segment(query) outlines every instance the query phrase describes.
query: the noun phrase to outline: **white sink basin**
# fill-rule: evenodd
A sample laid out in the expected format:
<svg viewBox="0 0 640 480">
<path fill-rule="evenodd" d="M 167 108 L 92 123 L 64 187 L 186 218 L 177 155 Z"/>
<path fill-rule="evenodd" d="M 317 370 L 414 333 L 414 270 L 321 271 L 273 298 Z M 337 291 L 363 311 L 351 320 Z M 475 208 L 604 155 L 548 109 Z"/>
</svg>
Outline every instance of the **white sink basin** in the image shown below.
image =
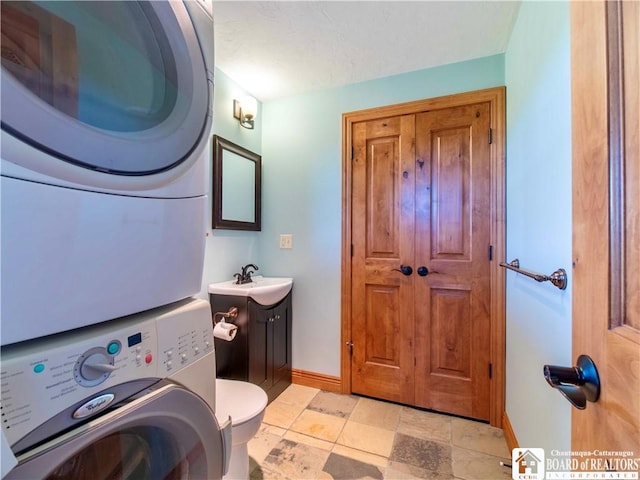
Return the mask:
<svg viewBox="0 0 640 480">
<path fill-rule="evenodd" d="M 293 278 L 253 276 L 253 282 L 240 285 L 236 284 L 234 280 L 224 282 L 209 284 L 208 291 L 211 294 L 215 294 L 241 296 L 248 296 L 261 305 L 273 305 L 281 300 L 292 290 Z"/>
</svg>

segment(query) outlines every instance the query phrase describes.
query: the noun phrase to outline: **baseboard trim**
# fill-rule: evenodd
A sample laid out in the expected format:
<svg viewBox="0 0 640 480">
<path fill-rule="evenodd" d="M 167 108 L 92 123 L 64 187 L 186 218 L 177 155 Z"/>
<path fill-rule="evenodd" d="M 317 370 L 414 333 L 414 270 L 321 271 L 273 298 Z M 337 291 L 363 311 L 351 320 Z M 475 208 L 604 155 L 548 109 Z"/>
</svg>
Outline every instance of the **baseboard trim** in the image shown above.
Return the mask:
<svg viewBox="0 0 640 480">
<path fill-rule="evenodd" d="M 502 426 L 505 438 L 509 449 L 512 450 L 515 448 L 519 448 L 518 442 L 506 411 L 502 414 Z"/>
<path fill-rule="evenodd" d="M 292 369 L 292 384 L 307 386 L 323 390 L 337 393 L 341 393 L 341 382 L 340 377 L 333 376 L 296 369 Z"/>
</svg>

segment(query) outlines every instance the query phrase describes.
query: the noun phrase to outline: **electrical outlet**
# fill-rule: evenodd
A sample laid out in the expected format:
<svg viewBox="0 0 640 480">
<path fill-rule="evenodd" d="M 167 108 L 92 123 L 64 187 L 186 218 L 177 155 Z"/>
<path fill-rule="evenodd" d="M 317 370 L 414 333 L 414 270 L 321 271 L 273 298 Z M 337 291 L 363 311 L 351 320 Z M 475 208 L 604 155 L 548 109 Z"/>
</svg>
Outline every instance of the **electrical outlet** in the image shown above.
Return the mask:
<svg viewBox="0 0 640 480">
<path fill-rule="evenodd" d="M 280 237 L 280 248 L 283 249 L 292 249 L 293 245 L 293 239 L 292 234 L 281 234 Z"/>
</svg>

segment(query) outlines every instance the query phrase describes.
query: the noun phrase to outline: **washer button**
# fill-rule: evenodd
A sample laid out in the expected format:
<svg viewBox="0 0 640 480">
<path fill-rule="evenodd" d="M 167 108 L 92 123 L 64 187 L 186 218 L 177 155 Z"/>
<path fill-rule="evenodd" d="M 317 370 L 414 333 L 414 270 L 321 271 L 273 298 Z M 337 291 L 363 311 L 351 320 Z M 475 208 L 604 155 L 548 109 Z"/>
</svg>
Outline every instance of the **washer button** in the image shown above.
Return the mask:
<svg viewBox="0 0 640 480">
<path fill-rule="evenodd" d="M 120 352 L 120 346 L 121 348 L 120 342 L 116 341 L 113 341 L 108 344 L 107 349 L 108 353 L 111 355 L 115 355 Z"/>
<path fill-rule="evenodd" d="M 153 361 L 153 357 L 150 353 L 145 356 L 145 363 L 149 364 Z"/>
</svg>

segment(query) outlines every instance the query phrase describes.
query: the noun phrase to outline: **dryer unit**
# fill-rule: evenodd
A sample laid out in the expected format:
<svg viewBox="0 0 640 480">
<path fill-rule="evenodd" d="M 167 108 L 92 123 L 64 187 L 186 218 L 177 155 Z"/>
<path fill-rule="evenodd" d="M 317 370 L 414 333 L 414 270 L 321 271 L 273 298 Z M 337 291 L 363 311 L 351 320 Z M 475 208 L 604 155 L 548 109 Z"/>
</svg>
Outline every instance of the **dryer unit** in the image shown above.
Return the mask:
<svg viewBox="0 0 640 480">
<path fill-rule="evenodd" d="M 211 134 L 213 83 L 213 23 L 210 0 L 158 2 L 108 1 L 104 2 L 68 1 L 1 1 L 2 36 L 1 125 L 2 345 L 8 344 L 97 323 L 174 302 L 200 291 L 204 254 L 208 143 Z"/>
</svg>

